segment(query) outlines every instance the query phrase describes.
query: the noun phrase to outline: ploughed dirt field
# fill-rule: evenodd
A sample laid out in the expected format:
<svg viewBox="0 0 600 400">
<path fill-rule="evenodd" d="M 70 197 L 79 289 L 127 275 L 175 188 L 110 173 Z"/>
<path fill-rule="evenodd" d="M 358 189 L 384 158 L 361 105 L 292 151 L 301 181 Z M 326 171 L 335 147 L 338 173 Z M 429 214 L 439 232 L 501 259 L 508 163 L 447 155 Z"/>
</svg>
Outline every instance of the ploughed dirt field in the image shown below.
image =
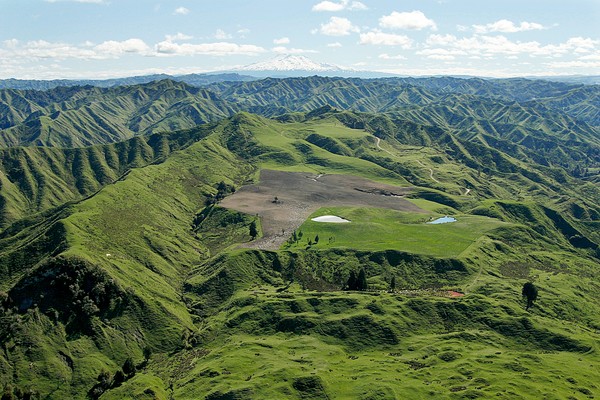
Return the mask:
<svg viewBox="0 0 600 400">
<path fill-rule="evenodd" d="M 309 173 L 288 172 L 269 170 L 261 170 L 259 183 L 242 187 L 237 192 L 221 201 L 220 206 L 246 213 L 260 216 L 263 232 L 263 237 L 244 246 L 248 247 L 271 250 L 277 250 L 290 236 L 315 210 L 325 206 L 361 206 L 393 209 L 401 211 L 420 212 L 425 211 L 401 197 L 410 192 L 411 188 L 394 186 L 368 180 L 360 177 L 345 175 L 313 175 Z"/>
</svg>

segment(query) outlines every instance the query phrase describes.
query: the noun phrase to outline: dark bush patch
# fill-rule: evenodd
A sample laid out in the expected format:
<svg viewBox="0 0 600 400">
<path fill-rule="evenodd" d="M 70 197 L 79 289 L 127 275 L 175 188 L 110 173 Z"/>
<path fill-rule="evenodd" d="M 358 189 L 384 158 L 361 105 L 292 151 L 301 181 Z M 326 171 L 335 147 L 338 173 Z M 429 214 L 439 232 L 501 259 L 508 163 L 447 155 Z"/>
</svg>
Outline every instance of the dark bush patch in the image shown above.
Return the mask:
<svg viewBox="0 0 600 400">
<path fill-rule="evenodd" d="M 360 397 L 361 400 L 393 400 L 397 399 L 397 398 L 392 389 L 388 387 L 379 388 L 375 388 L 367 389 L 366 393 L 362 394 Z"/>
<path fill-rule="evenodd" d="M 375 320 L 369 315 L 360 315 L 337 321 L 326 321 L 320 325 L 321 331 L 326 335 L 335 337 L 339 339 L 352 338 L 346 342 L 351 348 L 360 348 L 381 345 L 398 344 L 398 339 L 397 334 L 390 328 Z"/>
<path fill-rule="evenodd" d="M 449 352 L 445 352 L 438 355 L 438 357 L 442 360 L 446 362 L 450 362 L 458 359 L 462 356 L 460 355 L 462 354 L 450 351 Z"/>
<path fill-rule="evenodd" d="M 252 397 L 253 391 L 249 388 L 243 388 L 245 389 L 240 389 L 229 391 L 224 393 L 219 391 L 214 392 L 210 394 L 205 397 L 206 400 L 246 400 Z"/>
<path fill-rule="evenodd" d="M 295 316 L 293 317 L 285 318 L 281 319 L 277 325 L 277 330 L 281 332 L 290 332 L 298 334 L 303 334 L 308 333 L 310 329 L 314 328 L 315 323 L 306 318 L 299 316 Z"/>
<path fill-rule="evenodd" d="M 375 302 L 371 302 L 373 303 L 368 304 L 365 308 L 369 310 L 375 314 L 379 315 L 383 315 L 385 314 L 385 310 L 377 303 Z"/>
<path fill-rule="evenodd" d="M 316 376 L 308 376 L 306 377 L 299 377 L 294 379 L 292 386 L 299 392 L 299 396 L 304 399 L 329 399 L 322 381 L 320 377 Z"/>
</svg>

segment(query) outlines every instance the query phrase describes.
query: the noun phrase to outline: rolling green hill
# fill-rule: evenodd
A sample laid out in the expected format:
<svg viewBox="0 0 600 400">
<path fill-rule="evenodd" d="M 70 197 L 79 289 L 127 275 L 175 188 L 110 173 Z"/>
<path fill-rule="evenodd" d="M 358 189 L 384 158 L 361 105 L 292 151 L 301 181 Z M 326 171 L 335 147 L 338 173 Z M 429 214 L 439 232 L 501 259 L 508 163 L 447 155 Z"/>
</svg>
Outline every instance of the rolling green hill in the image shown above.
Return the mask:
<svg viewBox="0 0 600 400">
<path fill-rule="evenodd" d="M 134 136 L 194 127 L 199 124 L 229 116 L 237 110 L 235 106 L 220 100 L 207 90 L 168 80 L 164 80 L 143 85 L 118 87 L 105 89 L 90 86 L 53 89 L 47 92 L 7 90 L 2 91 L 2 106 L 7 110 L 1 122 L 4 129 L 0 130 L 0 146 L 32 146 L 80 147 L 88 145 L 117 142 Z"/>
<path fill-rule="evenodd" d="M 598 364 L 600 326 L 597 272 L 600 257 L 600 189 L 592 176 L 599 160 L 597 129 L 557 111 L 462 93 L 435 94 L 433 89 L 407 85 L 385 94 L 386 80 L 309 79 L 240 83 L 231 95 L 241 99 L 250 85 L 267 85 L 237 103 L 240 109 L 255 108 L 278 117 L 274 119 L 244 112 L 190 129 L 136 136 L 127 140 L 84 147 L 7 147 L 0 150 L 0 340 L 0 380 L 7 394 L 45 398 L 157 398 L 161 399 L 312 398 L 590 398 L 600 395 Z M 75 88 L 58 103 L 42 104 L 45 110 L 69 103 L 69 112 L 87 119 L 89 94 L 126 105 L 137 95 L 141 104 L 166 104 L 176 122 L 182 96 L 208 115 L 213 108 L 204 109 L 183 85 L 165 81 L 149 86 L 107 89 Z M 198 90 L 197 95 L 224 105 L 218 118 L 235 113 L 223 92 Z M 537 301 L 526 311 L 520 288 L 531 281 L 540 289 Z M 364 110 L 380 111 L 387 96 L 397 99 L 385 114 L 345 110 L 363 99 Z M 366 276 L 367 291 L 346 290 L 351 274 Z M 334 214 L 352 221 L 346 224 L 316 223 L 311 217 Z M 447 214 L 458 221 L 437 226 L 426 223 Z M 575 164 L 593 169 L 579 177 L 571 172 Z M 153 112 L 139 112 L 140 121 L 153 119 Z M 42 101 L 24 102 L 21 111 Z M 97 114 L 105 119 L 116 107 Z M 193 123 L 183 118 L 174 128 Z M 83 93 L 80 108 L 73 99 Z"/>
</svg>

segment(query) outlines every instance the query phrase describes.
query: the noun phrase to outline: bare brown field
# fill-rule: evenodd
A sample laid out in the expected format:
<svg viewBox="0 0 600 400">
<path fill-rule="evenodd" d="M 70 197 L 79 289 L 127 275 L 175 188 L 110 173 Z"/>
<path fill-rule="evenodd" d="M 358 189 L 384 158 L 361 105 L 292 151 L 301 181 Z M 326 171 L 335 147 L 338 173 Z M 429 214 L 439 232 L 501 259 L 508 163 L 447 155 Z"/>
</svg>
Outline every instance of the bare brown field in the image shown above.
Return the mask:
<svg viewBox="0 0 600 400">
<path fill-rule="evenodd" d="M 263 232 L 263 237 L 244 246 L 248 247 L 271 250 L 277 250 L 303 222 L 318 208 L 326 206 L 364 206 L 414 212 L 426 212 L 401 197 L 412 191 L 411 187 L 400 187 L 372 181 L 364 178 L 346 175 L 313 175 L 309 173 L 288 172 L 269 170 L 261 170 L 259 183 L 242 187 L 237 192 L 223 200 L 220 205 L 227 208 L 260 216 Z"/>
</svg>

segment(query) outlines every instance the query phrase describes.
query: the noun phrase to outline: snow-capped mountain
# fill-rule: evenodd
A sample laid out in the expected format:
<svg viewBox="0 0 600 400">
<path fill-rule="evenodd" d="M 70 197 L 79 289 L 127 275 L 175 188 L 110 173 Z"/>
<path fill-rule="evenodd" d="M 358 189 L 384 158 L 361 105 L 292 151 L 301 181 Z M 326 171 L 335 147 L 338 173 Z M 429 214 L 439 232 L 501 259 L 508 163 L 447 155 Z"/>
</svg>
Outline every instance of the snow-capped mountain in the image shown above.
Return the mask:
<svg viewBox="0 0 600 400">
<path fill-rule="evenodd" d="M 297 77 L 316 75 L 332 77 L 345 77 L 372 78 L 390 76 L 394 75 L 384 73 L 368 71 L 361 71 L 348 68 L 344 68 L 333 64 L 321 63 L 316 62 L 304 56 L 296 55 L 280 55 L 269 60 L 255 63 L 233 69 L 227 72 L 241 73 L 257 77 L 272 77 L 276 78 Z"/>
<path fill-rule="evenodd" d="M 283 72 L 294 71 L 323 72 L 348 71 L 336 65 L 322 63 L 318 63 L 304 56 L 290 55 L 281 55 L 269 60 L 251 64 L 238 68 L 238 70 L 245 71 L 279 71 Z"/>
</svg>

